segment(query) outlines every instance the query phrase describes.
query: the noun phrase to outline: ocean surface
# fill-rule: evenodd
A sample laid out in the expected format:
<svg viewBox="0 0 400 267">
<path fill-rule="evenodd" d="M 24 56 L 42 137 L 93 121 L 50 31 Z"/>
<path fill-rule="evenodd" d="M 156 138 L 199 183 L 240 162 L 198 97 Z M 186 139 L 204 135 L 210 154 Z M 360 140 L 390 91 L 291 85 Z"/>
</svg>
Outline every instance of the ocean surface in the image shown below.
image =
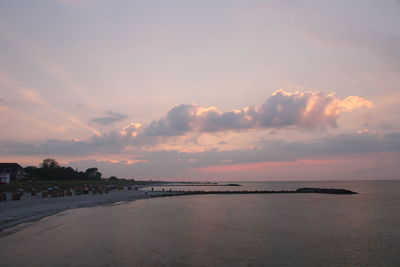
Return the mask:
<svg viewBox="0 0 400 267">
<path fill-rule="evenodd" d="M 21 227 L 18 231 L 0 238 L 0 266 L 187 266 L 400 266 L 400 181 L 334 181 L 328 182 L 285 182 L 241 183 L 243 187 L 162 187 L 168 189 L 201 190 L 271 190 L 294 189 L 304 187 L 344 188 L 359 192 L 358 195 L 297 194 L 235 195 L 206 195 L 167 197 L 147 199 L 107 206 L 70 210 Z"/>
</svg>

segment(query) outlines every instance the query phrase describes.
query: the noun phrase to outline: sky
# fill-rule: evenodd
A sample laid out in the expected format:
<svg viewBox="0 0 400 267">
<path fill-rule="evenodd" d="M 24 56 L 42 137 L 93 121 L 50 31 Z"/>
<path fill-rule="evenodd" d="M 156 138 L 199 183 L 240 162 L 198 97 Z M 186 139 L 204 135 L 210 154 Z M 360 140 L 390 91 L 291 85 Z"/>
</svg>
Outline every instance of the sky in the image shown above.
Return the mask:
<svg viewBox="0 0 400 267">
<path fill-rule="evenodd" d="M 24 166 L 37 165 L 45 158 L 55 158 L 61 165 L 81 169 L 97 166 L 105 178 L 113 175 L 124 178 L 199 181 L 209 180 L 224 181 L 341 180 L 380 179 L 400 179 L 400 6 L 400 0 L 303 1 L 285 0 L 169 0 L 48 0 L 26 1 L 2 0 L 0 6 L 0 162 L 17 162 Z"/>
</svg>

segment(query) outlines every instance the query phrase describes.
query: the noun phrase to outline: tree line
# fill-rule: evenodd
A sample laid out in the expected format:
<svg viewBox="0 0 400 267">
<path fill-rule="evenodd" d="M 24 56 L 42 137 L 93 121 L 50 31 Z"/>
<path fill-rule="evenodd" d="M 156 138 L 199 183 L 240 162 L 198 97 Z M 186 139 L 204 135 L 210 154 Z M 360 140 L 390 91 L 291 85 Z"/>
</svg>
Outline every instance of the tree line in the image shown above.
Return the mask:
<svg viewBox="0 0 400 267">
<path fill-rule="evenodd" d="M 102 178 L 102 174 L 95 167 L 89 168 L 85 171 L 80 171 L 72 169 L 74 168 L 60 166 L 56 160 L 48 158 L 43 160 L 43 161 L 38 167 L 34 166 L 29 166 L 24 169 L 28 179 L 39 180 L 98 180 Z"/>
</svg>

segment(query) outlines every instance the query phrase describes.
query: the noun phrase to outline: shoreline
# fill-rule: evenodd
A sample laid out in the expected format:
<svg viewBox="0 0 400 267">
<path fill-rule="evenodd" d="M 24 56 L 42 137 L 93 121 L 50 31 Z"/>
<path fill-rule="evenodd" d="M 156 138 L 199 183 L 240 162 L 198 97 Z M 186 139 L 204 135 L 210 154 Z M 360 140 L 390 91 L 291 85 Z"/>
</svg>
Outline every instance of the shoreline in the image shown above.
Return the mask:
<svg viewBox="0 0 400 267">
<path fill-rule="evenodd" d="M 201 191 L 161 191 L 139 190 L 128 190 L 124 188 L 123 190 L 113 190 L 108 193 L 100 194 L 86 194 L 52 198 L 43 198 L 39 196 L 33 196 L 26 194 L 18 201 L 14 201 L 0 202 L 0 237 L 13 233 L 13 230 L 19 225 L 40 220 L 40 219 L 60 213 L 64 211 L 78 208 L 111 205 L 120 202 L 126 202 L 157 197 L 180 196 L 186 195 L 235 194 L 305 194 L 313 193 L 332 194 L 356 194 L 358 193 L 343 189 L 300 188 L 294 191 L 283 190 L 279 191 Z"/>
<path fill-rule="evenodd" d="M 156 191 L 152 192 L 141 190 L 128 190 L 114 190 L 106 194 L 97 194 L 77 195 L 53 198 L 43 198 L 40 196 L 36 196 L 24 195 L 21 200 L 15 201 L 0 202 L 0 238 L 5 235 L 7 235 L 9 231 L 12 233 L 12 229 L 22 224 L 33 222 L 43 219 L 43 218 L 57 214 L 67 210 L 88 207 L 111 205 L 120 202 L 124 202 L 161 196 L 166 196 L 170 195 L 170 192 Z"/>
</svg>

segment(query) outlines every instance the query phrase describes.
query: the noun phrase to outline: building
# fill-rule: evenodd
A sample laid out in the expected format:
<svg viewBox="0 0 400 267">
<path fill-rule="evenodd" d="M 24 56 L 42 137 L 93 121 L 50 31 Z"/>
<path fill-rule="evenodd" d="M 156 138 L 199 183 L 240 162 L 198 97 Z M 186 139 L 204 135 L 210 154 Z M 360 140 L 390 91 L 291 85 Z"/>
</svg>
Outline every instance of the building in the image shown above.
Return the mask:
<svg viewBox="0 0 400 267">
<path fill-rule="evenodd" d="M 24 170 L 22 166 L 21 166 L 17 163 L 0 163 L 0 183 L 5 184 L 15 179 L 20 179 L 24 177 Z"/>
</svg>

